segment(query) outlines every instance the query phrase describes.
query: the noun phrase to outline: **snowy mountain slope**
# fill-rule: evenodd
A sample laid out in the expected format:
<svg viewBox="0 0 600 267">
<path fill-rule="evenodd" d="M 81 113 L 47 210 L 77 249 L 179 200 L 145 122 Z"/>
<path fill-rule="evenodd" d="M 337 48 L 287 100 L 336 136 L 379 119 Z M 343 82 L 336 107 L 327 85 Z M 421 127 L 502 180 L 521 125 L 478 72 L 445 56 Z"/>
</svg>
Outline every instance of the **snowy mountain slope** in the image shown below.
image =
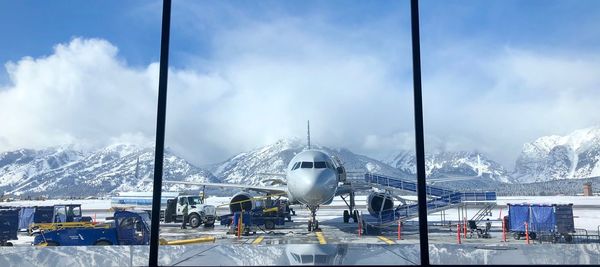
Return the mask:
<svg viewBox="0 0 600 267">
<path fill-rule="evenodd" d="M 78 196 L 105 195 L 112 192 L 123 191 L 147 191 L 152 189 L 152 183 L 143 182 L 152 178 L 154 160 L 153 149 L 124 144 L 119 144 L 106 147 L 97 151 L 87 152 L 78 151 L 67 148 L 53 148 L 40 151 L 26 150 L 0 153 L 0 191 L 7 194 L 26 195 Z M 164 180 L 208 181 L 215 182 L 215 177 L 208 171 L 196 167 L 166 150 L 165 157 Z M 186 189 L 191 188 L 179 185 L 168 185 L 164 187 L 169 190 Z"/>
<path fill-rule="evenodd" d="M 426 154 L 426 174 L 428 178 L 461 177 L 475 177 L 488 178 L 494 181 L 509 183 L 513 181 L 503 166 L 489 159 L 480 153 L 460 151 L 458 152 L 439 152 L 430 154 Z M 402 151 L 390 160 L 388 164 L 404 172 L 416 175 L 416 156 L 414 152 Z"/>
<path fill-rule="evenodd" d="M 541 137 L 530 143 L 526 143 L 516 162 L 514 176 L 517 181 L 523 183 L 547 181 L 561 179 L 575 179 L 600 176 L 600 128 L 596 127 L 592 127 L 575 131 L 565 136 L 554 135 Z"/>
<path fill-rule="evenodd" d="M 275 173 L 284 174 L 287 167 L 291 159 L 305 148 L 305 143 L 299 139 L 282 139 L 273 144 L 256 149 L 247 152 L 241 153 L 223 162 L 212 166 L 210 170 L 224 182 L 257 185 L 265 184 L 262 180 L 270 178 L 278 178 L 285 181 L 285 177 L 276 177 L 265 175 L 261 175 L 261 173 Z M 364 156 L 356 154 L 346 149 L 335 149 L 318 145 L 313 145 L 312 149 L 319 149 L 333 156 L 339 157 L 348 171 L 360 171 L 364 172 L 368 171 L 397 176 L 406 176 L 406 174 L 389 166 L 383 162 Z"/>
</svg>

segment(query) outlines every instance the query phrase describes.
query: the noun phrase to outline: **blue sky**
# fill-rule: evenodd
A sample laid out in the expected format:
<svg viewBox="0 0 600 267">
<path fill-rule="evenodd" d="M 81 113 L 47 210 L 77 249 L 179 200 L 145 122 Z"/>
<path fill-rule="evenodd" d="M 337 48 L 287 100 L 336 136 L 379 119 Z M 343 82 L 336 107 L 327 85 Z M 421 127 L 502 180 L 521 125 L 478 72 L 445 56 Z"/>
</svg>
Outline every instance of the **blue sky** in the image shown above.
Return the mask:
<svg viewBox="0 0 600 267">
<path fill-rule="evenodd" d="M 197 163 L 208 163 L 289 136 L 303 137 L 304 120 L 311 119 L 316 140 L 325 145 L 344 146 L 358 152 L 382 158 L 397 150 L 413 148 L 409 1 L 174 1 L 172 19 L 171 66 L 167 144 Z M 421 1 L 421 29 L 427 142 L 429 150 L 478 150 L 508 166 L 514 161 L 523 144 L 543 135 L 568 133 L 576 129 L 599 125 L 597 110 L 600 58 L 600 1 L 480 1 L 443 1 Z M 149 140 L 153 138 L 155 86 L 159 54 L 161 1 L 0 1 L 0 23 L 4 41 L 0 43 L 0 63 L 12 62 L 0 75 L 0 99 L 12 103 L 0 109 L 0 116 L 23 114 L 12 119 L 11 130 L 0 134 L 0 151 L 26 146 L 41 146 L 71 142 L 104 144 L 116 140 Z M 61 100 L 73 95 L 80 97 L 82 104 L 67 104 Z M 72 115 L 71 110 L 89 109 L 85 114 L 94 118 Z M 114 118 L 123 112 L 132 117 L 116 124 Z M 137 103 L 130 110 L 113 108 L 133 102 Z M 49 109 L 65 114 L 45 115 Z M 93 86 L 82 82 L 87 80 L 97 79 Z M 44 136 L 30 134 L 32 127 Z M 92 90 L 106 90 L 100 96 Z M 90 58 L 97 61 L 97 66 L 88 62 Z M 47 93 L 43 101 L 36 99 Z"/>
</svg>

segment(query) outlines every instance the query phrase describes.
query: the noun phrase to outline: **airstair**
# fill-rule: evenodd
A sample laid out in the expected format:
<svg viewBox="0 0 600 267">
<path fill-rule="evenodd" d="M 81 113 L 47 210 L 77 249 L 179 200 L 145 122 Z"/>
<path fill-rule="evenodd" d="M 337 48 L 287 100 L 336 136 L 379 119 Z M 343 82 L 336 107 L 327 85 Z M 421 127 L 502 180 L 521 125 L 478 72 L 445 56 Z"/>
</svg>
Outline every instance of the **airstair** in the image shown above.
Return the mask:
<svg viewBox="0 0 600 267">
<path fill-rule="evenodd" d="M 473 219 L 478 222 L 490 212 L 496 204 L 496 192 L 461 192 L 431 185 L 426 185 L 426 194 L 428 198 L 427 205 L 427 213 L 434 213 L 461 205 L 483 205 L 483 208 L 477 212 Z M 363 216 L 367 224 L 377 224 L 382 225 L 388 223 L 407 220 L 418 217 L 418 204 L 400 205 L 393 210 L 382 211 L 377 217 L 373 216 Z M 405 179 L 367 173 L 364 176 L 365 182 L 392 191 L 402 191 L 410 193 L 417 193 L 417 182 Z"/>
</svg>

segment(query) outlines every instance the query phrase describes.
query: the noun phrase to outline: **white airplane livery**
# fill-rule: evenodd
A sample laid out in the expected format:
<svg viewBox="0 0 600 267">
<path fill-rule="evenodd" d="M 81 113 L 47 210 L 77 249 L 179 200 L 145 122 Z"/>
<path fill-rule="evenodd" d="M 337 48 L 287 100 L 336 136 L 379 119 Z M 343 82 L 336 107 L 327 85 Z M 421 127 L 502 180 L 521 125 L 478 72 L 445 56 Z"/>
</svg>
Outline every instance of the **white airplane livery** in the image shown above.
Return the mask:
<svg viewBox="0 0 600 267">
<path fill-rule="evenodd" d="M 319 229 L 316 217 L 316 213 L 319 207 L 331 203 L 335 195 L 347 194 L 351 195 L 351 204 L 349 204 L 350 211 L 344 211 L 345 218 L 352 216 L 356 222 L 357 212 L 353 212 L 354 208 L 354 193 L 345 182 L 346 178 L 345 168 L 338 159 L 329 155 L 323 151 L 314 149 L 310 149 L 310 129 L 308 135 L 308 148 L 294 156 L 288 165 L 285 176 L 287 181 L 287 186 L 275 187 L 277 186 L 256 186 L 236 184 L 192 182 L 170 181 L 165 181 L 165 183 L 171 183 L 234 188 L 240 188 L 246 190 L 233 196 L 230 203 L 242 203 L 238 205 L 229 205 L 232 212 L 238 211 L 242 209 L 247 210 L 252 208 L 252 204 L 249 200 L 253 198 L 247 191 L 254 191 L 280 195 L 286 195 L 291 204 L 303 204 L 311 211 L 311 217 L 308 224 L 308 230 L 313 231 Z"/>
<path fill-rule="evenodd" d="M 349 208 L 343 212 L 344 223 L 348 223 L 351 217 L 355 223 L 359 221 L 358 212 L 355 208 L 354 194 L 358 191 L 372 190 L 374 186 L 379 191 L 372 191 L 367 198 L 367 206 L 369 213 L 377 215 L 384 211 L 394 210 L 394 199 L 398 199 L 403 204 L 404 200 L 390 192 L 388 188 L 381 188 L 376 185 L 369 185 L 355 181 L 351 182 L 346 179 L 347 173 L 345 168 L 339 159 L 329 155 L 323 151 L 310 148 L 310 127 L 308 127 L 308 141 L 307 148 L 296 155 L 291 159 L 284 174 L 270 174 L 268 175 L 285 176 L 287 182 L 281 182 L 282 186 L 258 186 L 238 184 L 193 182 L 167 181 L 163 183 L 198 185 L 203 186 L 227 188 L 239 188 L 243 190 L 231 198 L 229 206 L 231 213 L 244 210 L 250 210 L 254 208 L 254 196 L 248 192 L 253 191 L 273 196 L 286 196 L 291 204 L 303 204 L 310 210 L 311 215 L 308 222 L 308 231 L 314 231 L 319 229 L 316 213 L 320 206 L 330 204 L 335 196 L 340 196 Z M 427 179 L 431 182 L 471 179 L 474 177 L 454 177 L 450 179 Z M 349 196 L 349 202 L 344 198 Z M 264 179 L 265 182 L 273 179 Z"/>
</svg>

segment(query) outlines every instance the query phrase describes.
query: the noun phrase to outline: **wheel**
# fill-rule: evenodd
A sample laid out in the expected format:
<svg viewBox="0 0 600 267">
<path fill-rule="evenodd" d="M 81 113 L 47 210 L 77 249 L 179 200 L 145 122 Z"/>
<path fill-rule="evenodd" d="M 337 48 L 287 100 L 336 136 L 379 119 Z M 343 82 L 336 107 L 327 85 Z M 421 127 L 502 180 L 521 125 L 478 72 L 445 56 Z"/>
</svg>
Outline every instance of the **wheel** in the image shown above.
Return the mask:
<svg viewBox="0 0 600 267">
<path fill-rule="evenodd" d="M 312 230 L 312 223 L 310 220 L 308 223 L 308 231 L 311 232 Z"/>
<path fill-rule="evenodd" d="M 215 225 L 214 221 L 213 223 L 205 223 L 204 226 L 205 227 L 207 228 L 214 227 L 214 223 Z"/>
<path fill-rule="evenodd" d="M 59 243 L 58 243 L 54 241 L 47 241 L 46 244 L 46 246 L 59 246 Z"/>
<path fill-rule="evenodd" d="M 271 220 L 266 220 L 265 223 L 265 228 L 270 230 L 275 228 L 275 225 L 273 221 Z"/>
<path fill-rule="evenodd" d="M 537 237 L 537 235 L 534 231 L 533 233 L 529 233 L 530 239 L 535 240 Z"/>
<path fill-rule="evenodd" d="M 13 246 L 13 243 L 11 242 L 6 242 L 6 244 L 4 245 L 9 246 Z"/>
<path fill-rule="evenodd" d="M 189 224 L 192 228 L 196 228 L 199 227 L 201 222 L 200 217 L 199 215 L 194 213 L 195 214 L 190 215 L 189 218 Z"/>
<path fill-rule="evenodd" d="M 318 221 L 315 221 L 313 225 L 314 226 L 313 230 L 315 230 L 315 231 L 319 229 L 319 226 Z"/>
<path fill-rule="evenodd" d="M 344 210 L 343 215 L 343 221 L 344 223 L 348 223 L 349 221 L 350 216 L 348 210 Z"/>
<path fill-rule="evenodd" d="M 357 223 L 358 221 L 358 211 L 356 210 L 353 211 L 353 216 L 352 216 L 354 223 Z"/>
<path fill-rule="evenodd" d="M 99 240 L 101 241 L 97 241 L 94 245 L 99 246 L 109 246 L 113 244 L 109 241 L 105 240 Z"/>
</svg>

